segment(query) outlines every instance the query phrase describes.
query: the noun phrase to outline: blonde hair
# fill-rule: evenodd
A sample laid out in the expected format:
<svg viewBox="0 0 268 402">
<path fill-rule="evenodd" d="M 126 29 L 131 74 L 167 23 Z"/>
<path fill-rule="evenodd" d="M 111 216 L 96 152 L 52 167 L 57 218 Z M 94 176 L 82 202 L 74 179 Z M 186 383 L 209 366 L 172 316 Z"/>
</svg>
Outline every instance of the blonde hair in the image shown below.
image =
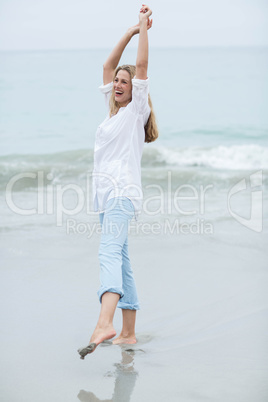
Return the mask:
<svg viewBox="0 0 268 402">
<path fill-rule="evenodd" d="M 158 137 L 159 134 L 155 116 L 153 108 L 151 99 L 149 93 L 148 98 L 148 103 L 150 107 L 151 111 L 150 115 L 146 124 L 144 128 L 145 128 L 145 142 L 149 143 L 155 141 Z M 113 82 L 115 79 L 117 74 L 120 70 L 124 70 L 128 72 L 132 81 L 136 73 L 136 66 L 132 65 L 123 65 L 116 68 L 113 79 Z M 113 87 L 109 105 L 110 107 L 110 117 L 113 115 L 117 114 L 118 111 L 120 107 L 120 104 L 116 101 L 115 100 L 115 92 L 114 87 Z"/>
</svg>

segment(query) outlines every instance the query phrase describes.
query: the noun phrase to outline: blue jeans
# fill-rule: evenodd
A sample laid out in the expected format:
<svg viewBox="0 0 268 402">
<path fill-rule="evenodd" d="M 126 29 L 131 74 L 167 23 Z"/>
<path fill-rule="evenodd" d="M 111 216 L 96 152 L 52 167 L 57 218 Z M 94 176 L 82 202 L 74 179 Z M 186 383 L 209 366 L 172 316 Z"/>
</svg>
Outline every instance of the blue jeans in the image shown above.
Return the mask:
<svg viewBox="0 0 268 402">
<path fill-rule="evenodd" d="M 101 285 L 98 294 L 100 302 L 103 294 L 106 292 L 118 293 L 120 296 L 117 307 L 122 309 L 137 310 L 140 308 L 135 283 L 128 253 L 128 225 L 134 215 L 134 207 L 130 199 L 122 196 L 108 200 L 105 206 L 105 211 L 99 214 L 100 221 L 102 229 L 101 240 L 98 253 L 100 265 L 100 279 Z"/>
</svg>

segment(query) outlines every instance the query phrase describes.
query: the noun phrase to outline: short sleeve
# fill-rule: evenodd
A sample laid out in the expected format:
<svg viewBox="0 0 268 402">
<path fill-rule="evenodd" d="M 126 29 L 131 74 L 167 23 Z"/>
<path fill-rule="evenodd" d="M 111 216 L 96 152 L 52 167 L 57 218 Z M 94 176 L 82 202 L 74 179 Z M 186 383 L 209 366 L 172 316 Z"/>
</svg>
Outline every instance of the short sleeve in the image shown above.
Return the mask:
<svg viewBox="0 0 268 402">
<path fill-rule="evenodd" d="M 111 94 L 113 87 L 113 82 L 111 82 L 109 83 L 104 85 L 99 86 L 99 90 L 104 94 L 105 98 L 105 104 L 108 110 L 109 110 L 109 103 Z"/>
<path fill-rule="evenodd" d="M 143 114 L 150 112 L 150 107 L 148 103 L 149 87 L 149 77 L 145 80 L 138 79 L 134 77 L 132 80 L 132 100 L 130 104 L 129 105 L 134 113 Z"/>
</svg>

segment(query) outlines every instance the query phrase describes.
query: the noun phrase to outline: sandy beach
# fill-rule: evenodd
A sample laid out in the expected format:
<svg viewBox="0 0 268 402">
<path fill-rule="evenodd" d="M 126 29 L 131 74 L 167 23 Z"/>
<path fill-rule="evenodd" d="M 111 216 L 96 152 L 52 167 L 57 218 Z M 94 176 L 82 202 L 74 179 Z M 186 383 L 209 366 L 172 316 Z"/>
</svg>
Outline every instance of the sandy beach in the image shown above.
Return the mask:
<svg viewBox="0 0 268 402">
<path fill-rule="evenodd" d="M 268 398 L 268 292 L 267 236 L 268 232 L 268 163 L 267 76 L 268 48 L 236 47 L 151 49 L 150 54 L 150 90 L 161 134 L 155 144 L 145 144 L 142 162 L 142 184 L 144 192 L 143 214 L 132 224 L 129 236 L 129 251 L 142 310 L 137 313 L 137 344 L 125 346 L 102 344 L 83 361 L 76 350 L 88 343 L 97 321 L 100 307 L 97 295 L 99 284 L 98 248 L 100 239 L 98 216 L 87 211 L 92 196 L 90 177 L 93 167 L 93 151 L 96 129 L 107 113 L 98 87 L 102 82 L 102 65 L 107 56 L 107 49 L 13 52 L 1 52 L 0 76 L 1 82 L 0 225 L 1 368 L 0 400 L 4 402 L 98 402 L 266 402 Z M 125 54 L 122 63 L 136 62 L 136 51 L 134 47 Z M 121 311 L 117 309 L 114 324 L 118 335 L 121 329 Z M 175 81 L 166 78 L 167 59 L 169 63 L 168 77 L 176 77 Z M 163 103 L 163 87 L 169 99 Z"/>
<path fill-rule="evenodd" d="M 1 390 L 2 400 L 27 402 L 52 400 L 63 401 L 156 401 L 169 401 L 264 402 L 268 395 L 267 378 L 268 367 L 267 322 L 267 258 L 262 235 L 251 232 L 234 222 L 235 230 L 233 236 L 218 225 L 216 232 L 213 236 L 183 235 L 157 236 L 130 236 L 129 247 L 142 306 L 137 317 L 137 344 L 129 346 L 101 345 L 83 361 L 79 359 L 77 348 L 86 344 L 94 327 L 99 311 L 99 304 L 96 293 L 99 282 L 97 251 L 99 235 L 95 235 L 89 240 L 80 235 L 64 235 L 63 228 L 44 228 L 42 233 L 32 230 L 22 234 L 22 230 L 7 232 L 1 239 L 2 268 L 1 295 L 2 332 L 1 337 Z M 121 313 L 118 308 L 115 319 L 115 329 L 120 332 Z M 259 240 L 259 249 L 250 247 Z"/>
</svg>

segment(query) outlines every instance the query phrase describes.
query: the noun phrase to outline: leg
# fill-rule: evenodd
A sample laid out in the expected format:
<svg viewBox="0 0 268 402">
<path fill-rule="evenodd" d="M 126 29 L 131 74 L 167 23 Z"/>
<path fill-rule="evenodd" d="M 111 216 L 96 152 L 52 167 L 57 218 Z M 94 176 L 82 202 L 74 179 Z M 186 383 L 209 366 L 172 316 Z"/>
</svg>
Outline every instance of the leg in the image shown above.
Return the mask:
<svg viewBox="0 0 268 402">
<path fill-rule="evenodd" d="M 106 210 L 103 215 L 99 217 L 102 224 L 102 235 L 99 250 L 100 272 L 100 279 L 101 285 L 98 294 L 100 302 L 102 295 L 106 292 L 118 293 L 122 299 L 124 295 L 122 269 L 124 254 L 124 247 L 128 233 L 128 225 L 129 221 L 134 215 L 133 207 L 131 201 L 118 198 L 114 198 L 109 200 L 106 205 Z"/>
<path fill-rule="evenodd" d="M 136 314 L 136 310 L 130 310 L 122 309 L 123 325 L 122 330 L 118 338 L 116 338 L 113 342 L 113 344 L 133 344 L 137 342 L 136 340 L 135 331 Z"/>
<path fill-rule="evenodd" d="M 130 261 L 128 247 L 128 238 L 126 238 L 122 251 L 122 274 L 123 288 L 124 296 L 120 300 L 118 304 L 118 308 L 129 310 L 139 310 L 140 308 L 136 287 L 134 276 Z"/>
<path fill-rule="evenodd" d="M 123 261 L 122 266 L 123 285 L 124 295 L 118 303 L 118 307 L 122 309 L 122 313 L 123 323 L 122 330 L 118 338 L 113 341 L 113 344 L 119 344 L 123 343 L 128 344 L 132 344 L 136 343 L 135 329 L 136 315 L 136 310 L 140 309 L 137 295 L 136 286 L 130 261 L 128 253 L 128 239 L 126 239 L 122 252 Z"/>
<path fill-rule="evenodd" d="M 100 274 L 101 286 L 98 292 L 99 299 L 101 303 L 101 310 L 98 322 L 90 340 L 90 344 L 86 347 L 78 350 L 82 359 L 89 353 L 93 352 L 98 345 L 105 340 L 113 338 L 116 334 L 113 325 L 113 319 L 115 311 L 119 298 L 124 296 L 122 284 L 122 250 L 127 237 L 128 229 L 128 222 L 134 215 L 129 199 L 126 203 L 126 209 L 121 206 L 119 200 L 115 199 L 110 199 L 107 204 L 107 209 L 104 213 L 100 214 L 100 221 L 102 225 L 102 233 L 99 251 L 100 268 Z"/>
<path fill-rule="evenodd" d="M 113 319 L 116 307 L 120 296 L 115 293 L 106 292 L 102 296 L 102 301 L 101 310 L 98 322 L 94 331 L 91 337 L 89 345 L 86 346 L 78 349 L 78 351 L 82 360 L 88 354 L 93 352 L 99 344 L 106 340 L 113 338 L 117 334 L 113 326 Z"/>
<path fill-rule="evenodd" d="M 120 296 L 115 293 L 106 292 L 102 295 L 102 299 L 101 310 L 98 322 L 90 340 L 90 343 L 94 343 L 99 344 L 105 340 L 113 338 L 117 334 L 113 327 L 113 319 L 116 307 Z"/>
</svg>

